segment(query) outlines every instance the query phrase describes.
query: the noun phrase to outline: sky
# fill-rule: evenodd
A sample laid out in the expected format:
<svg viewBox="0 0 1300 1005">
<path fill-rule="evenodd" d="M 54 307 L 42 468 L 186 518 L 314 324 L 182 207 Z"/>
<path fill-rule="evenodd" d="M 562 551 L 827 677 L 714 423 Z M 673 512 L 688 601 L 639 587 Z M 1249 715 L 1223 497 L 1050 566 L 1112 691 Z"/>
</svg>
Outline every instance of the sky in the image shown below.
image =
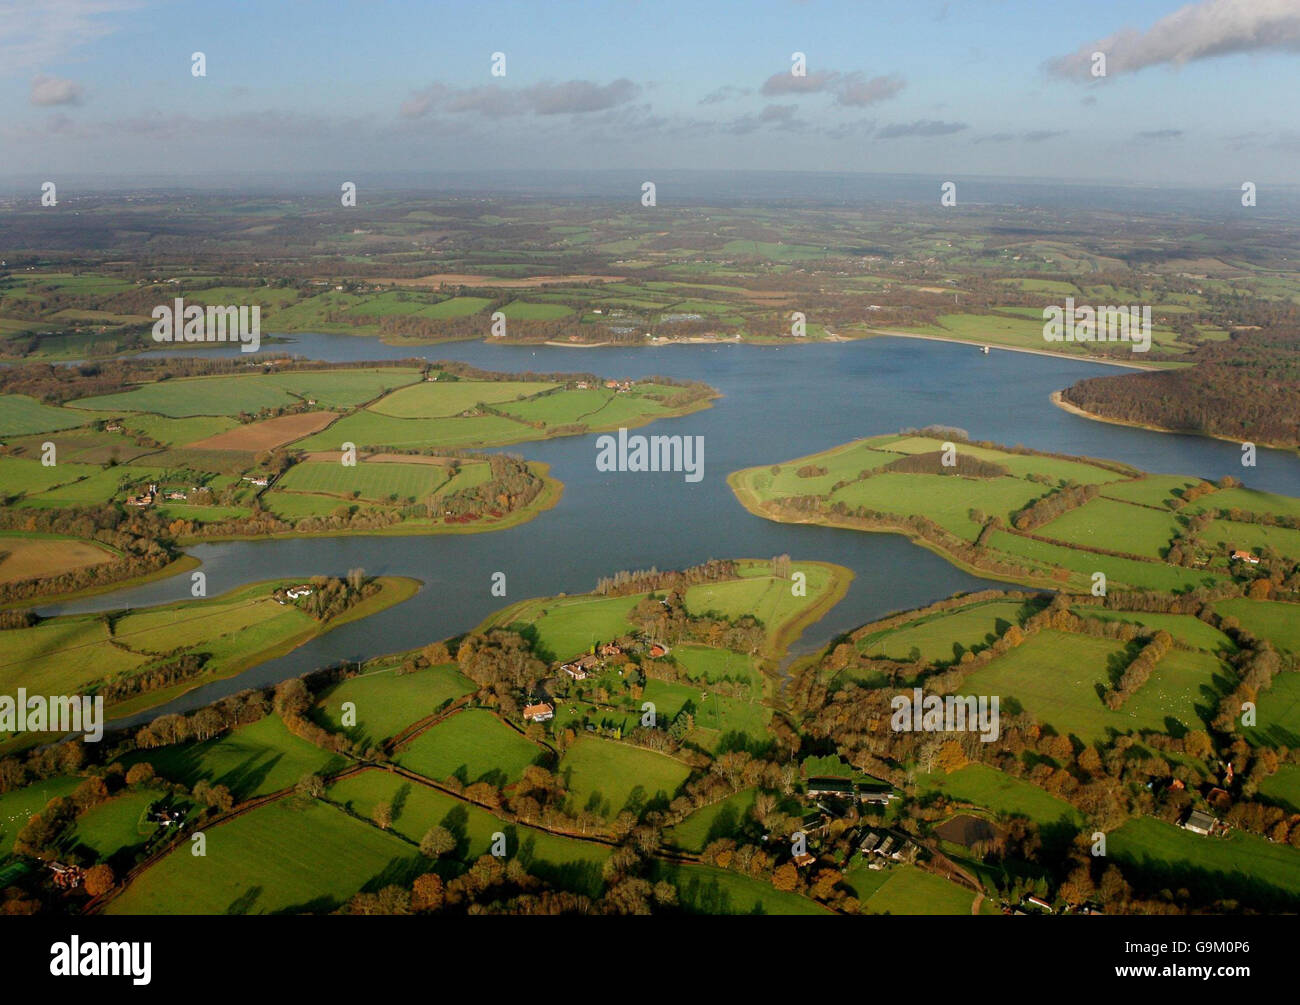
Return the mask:
<svg viewBox="0 0 1300 1005">
<path fill-rule="evenodd" d="M 1295 183 L 1300 135 L 1300 0 L 1038 0 L 687 0 L 496 0 L 419 2 L 104 0 L 0 0 L 0 177 L 162 178 L 327 171 L 350 177 L 385 171 L 756 169 L 1058 179 L 1181 186 Z M 195 52 L 204 53 L 206 76 L 192 73 Z M 1106 54 L 1105 75 L 1094 75 L 1094 52 Z M 492 74 L 495 53 L 504 54 L 504 76 Z M 795 73 L 794 53 L 804 54 L 804 74 Z"/>
</svg>

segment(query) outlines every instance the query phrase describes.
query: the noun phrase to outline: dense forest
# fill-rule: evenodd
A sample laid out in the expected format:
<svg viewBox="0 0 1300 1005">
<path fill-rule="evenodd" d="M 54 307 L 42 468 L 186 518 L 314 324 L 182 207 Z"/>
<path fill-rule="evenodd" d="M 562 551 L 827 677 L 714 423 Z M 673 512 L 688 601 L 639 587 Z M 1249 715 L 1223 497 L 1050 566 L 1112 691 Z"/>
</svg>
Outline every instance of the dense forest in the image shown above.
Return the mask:
<svg viewBox="0 0 1300 1005">
<path fill-rule="evenodd" d="M 1235 332 L 1228 340 L 1204 344 L 1194 353 L 1195 365 L 1184 369 L 1146 372 L 1084 379 L 1061 392 L 1064 401 L 1101 418 L 1279 446 L 1300 447 L 1300 327 L 1290 326 L 1271 330 Z"/>
</svg>

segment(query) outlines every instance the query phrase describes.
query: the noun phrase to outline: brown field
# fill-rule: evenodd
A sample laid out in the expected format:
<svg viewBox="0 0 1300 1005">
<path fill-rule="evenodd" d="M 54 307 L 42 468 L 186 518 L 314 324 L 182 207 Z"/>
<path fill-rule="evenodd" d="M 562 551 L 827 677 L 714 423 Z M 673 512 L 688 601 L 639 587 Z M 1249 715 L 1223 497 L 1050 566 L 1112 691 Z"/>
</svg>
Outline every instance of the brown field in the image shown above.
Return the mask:
<svg viewBox="0 0 1300 1005">
<path fill-rule="evenodd" d="M 15 537 L 0 537 L 0 583 L 9 583 L 27 579 L 48 577 L 76 569 L 104 563 L 114 558 L 112 553 L 91 542 L 68 539 L 27 539 Z"/>
<path fill-rule="evenodd" d="M 540 276 L 521 278 L 509 278 L 456 273 L 440 273 L 414 279 L 376 279 L 371 282 L 407 286 L 455 285 L 502 288 L 533 288 L 548 284 L 566 284 L 596 282 L 621 282 L 625 277 L 605 275 L 570 275 Z"/>
<path fill-rule="evenodd" d="M 287 415 L 240 426 L 187 445 L 190 449 L 233 450 L 257 452 L 269 450 L 319 431 L 336 419 L 341 413 L 318 411 Z"/>
<path fill-rule="evenodd" d="M 952 818 L 936 827 L 935 831 L 942 839 L 969 847 L 979 841 L 988 841 L 995 840 L 1002 834 L 1002 830 L 988 820 L 967 814 L 962 814 Z"/>
</svg>

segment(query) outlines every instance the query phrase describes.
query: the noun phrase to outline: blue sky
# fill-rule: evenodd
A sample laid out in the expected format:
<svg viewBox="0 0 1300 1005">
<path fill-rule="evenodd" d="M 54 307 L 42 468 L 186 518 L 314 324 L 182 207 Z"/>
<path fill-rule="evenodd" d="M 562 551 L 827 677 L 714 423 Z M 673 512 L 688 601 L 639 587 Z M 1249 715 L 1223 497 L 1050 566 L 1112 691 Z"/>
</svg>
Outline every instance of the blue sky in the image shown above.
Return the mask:
<svg viewBox="0 0 1300 1005">
<path fill-rule="evenodd" d="M 0 175 L 146 174 L 182 178 L 196 173 L 542 168 L 821 170 L 1038 177 L 1168 184 L 1293 183 L 1300 144 L 1300 0 L 1013 2 L 1009 0 L 921 0 L 887 3 L 822 0 L 511 2 L 153 2 L 138 0 L 0 0 Z M 1099 47 L 1108 54 L 1107 77 L 1091 76 L 1089 54 Z M 191 76 L 190 53 L 206 53 L 207 77 Z M 506 77 L 490 75 L 492 52 L 506 53 Z M 807 77 L 791 76 L 791 54 L 807 56 Z"/>
</svg>

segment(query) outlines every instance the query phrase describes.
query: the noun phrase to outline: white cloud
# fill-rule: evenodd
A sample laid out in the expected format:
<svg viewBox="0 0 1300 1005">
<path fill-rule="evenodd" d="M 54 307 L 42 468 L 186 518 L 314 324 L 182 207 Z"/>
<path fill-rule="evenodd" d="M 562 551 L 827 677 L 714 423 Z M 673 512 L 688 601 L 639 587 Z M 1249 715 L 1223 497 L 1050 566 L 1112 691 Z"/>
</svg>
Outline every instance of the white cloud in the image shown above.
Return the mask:
<svg viewBox="0 0 1300 1005">
<path fill-rule="evenodd" d="M 1193 61 L 1240 53 L 1275 51 L 1300 51 L 1300 0 L 1206 0 L 1185 6 L 1156 22 L 1144 32 L 1128 27 L 1049 62 L 1046 68 L 1054 74 L 1091 82 L 1092 53 L 1105 52 L 1107 76 L 1135 72 L 1148 67 L 1164 64 L 1180 66 Z"/>
</svg>

